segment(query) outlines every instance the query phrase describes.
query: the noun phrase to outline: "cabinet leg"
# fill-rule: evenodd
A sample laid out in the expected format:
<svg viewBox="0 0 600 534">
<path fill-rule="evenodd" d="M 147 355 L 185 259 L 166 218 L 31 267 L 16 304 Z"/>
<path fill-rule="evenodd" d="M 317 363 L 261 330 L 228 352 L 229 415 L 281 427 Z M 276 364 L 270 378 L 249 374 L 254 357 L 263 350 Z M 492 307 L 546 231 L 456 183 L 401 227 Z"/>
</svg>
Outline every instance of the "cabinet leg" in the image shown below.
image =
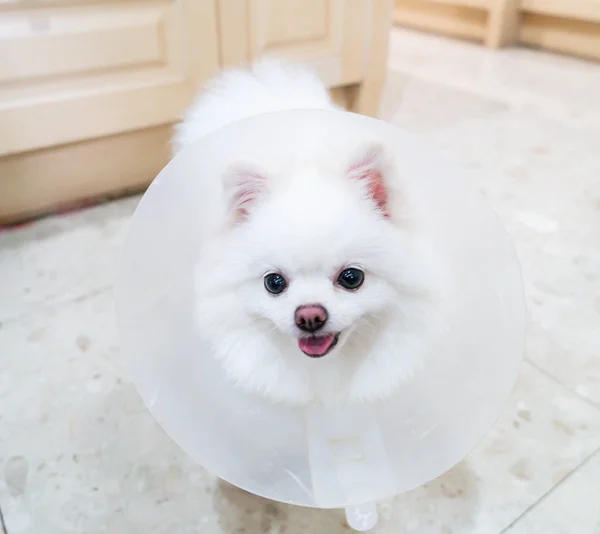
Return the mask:
<svg viewBox="0 0 600 534">
<path fill-rule="evenodd" d="M 383 88 L 385 81 L 385 75 L 382 75 L 378 80 L 366 80 L 359 84 L 354 84 L 346 86 L 332 88 L 330 91 L 332 99 L 335 104 L 347 110 L 377 118 L 379 115 L 379 110 Z"/>
<path fill-rule="evenodd" d="M 520 0 L 496 0 L 492 4 L 488 16 L 488 24 L 485 42 L 488 47 L 496 48 L 513 45 L 517 42 L 520 18 L 519 10 Z"/>
<path fill-rule="evenodd" d="M 365 80 L 360 84 L 347 88 L 350 92 L 349 98 L 351 111 L 358 113 L 371 116 L 377 118 L 379 114 L 382 93 L 386 77 L 384 72 Z"/>
<path fill-rule="evenodd" d="M 373 0 L 370 4 L 370 25 L 368 53 L 365 75 L 362 81 L 351 89 L 351 111 L 375 117 L 378 117 L 382 91 L 385 83 L 387 70 L 389 41 L 393 18 L 393 0 Z"/>
</svg>

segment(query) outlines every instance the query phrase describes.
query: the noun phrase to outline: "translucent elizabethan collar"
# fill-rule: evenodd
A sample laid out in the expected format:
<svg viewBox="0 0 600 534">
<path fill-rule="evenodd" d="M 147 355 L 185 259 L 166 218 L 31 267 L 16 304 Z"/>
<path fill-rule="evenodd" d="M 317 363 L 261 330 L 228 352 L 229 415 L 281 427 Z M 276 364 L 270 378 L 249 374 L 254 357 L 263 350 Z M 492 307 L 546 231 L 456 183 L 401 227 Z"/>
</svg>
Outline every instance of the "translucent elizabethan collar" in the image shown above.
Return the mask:
<svg viewBox="0 0 600 534">
<path fill-rule="evenodd" d="M 131 372 L 144 401 L 168 434 L 190 455 L 213 474 L 255 494 L 293 504 L 324 508 L 345 507 L 386 498 L 426 483 L 454 466 L 481 440 L 497 418 L 515 382 L 524 347 L 525 313 L 520 269 L 510 239 L 480 196 L 446 163 L 404 131 L 378 120 L 339 111 L 292 111 L 263 115 L 230 125 L 200 140 L 171 161 L 147 190 L 133 218 L 126 243 L 117 291 L 117 310 L 124 351 L 130 361 Z M 393 158 L 398 172 L 416 193 L 430 215 L 431 235 L 446 269 L 448 290 L 445 318 L 448 328 L 427 356 L 423 368 L 388 401 L 336 409 L 303 409 L 274 404 L 234 387 L 218 362 L 199 341 L 193 319 L 193 268 L 201 243 L 213 233 L 221 191 L 216 177 L 234 162 L 248 161 L 268 170 L 272 158 L 292 158 L 299 145 L 305 146 L 308 138 L 325 153 L 337 142 L 379 142 Z"/>
</svg>

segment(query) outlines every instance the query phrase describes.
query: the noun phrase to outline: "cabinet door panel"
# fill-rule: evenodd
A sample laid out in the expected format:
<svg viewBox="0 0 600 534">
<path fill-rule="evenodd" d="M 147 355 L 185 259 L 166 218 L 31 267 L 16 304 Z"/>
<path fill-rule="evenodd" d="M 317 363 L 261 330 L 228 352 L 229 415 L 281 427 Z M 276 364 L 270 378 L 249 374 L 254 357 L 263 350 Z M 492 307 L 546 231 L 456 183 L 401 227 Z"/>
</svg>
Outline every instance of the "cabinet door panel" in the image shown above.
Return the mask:
<svg viewBox="0 0 600 534">
<path fill-rule="evenodd" d="M 312 67 L 329 87 L 359 82 L 364 73 L 368 49 L 367 45 L 371 4 L 368 0 L 218 0 L 218 14 L 221 45 L 221 63 L 226 66 L 235 66 L 252 61 L 262 56 L 277 56 L 304 63 Z"/>
<path fill-rule="evenodd" d="M 214 3 L 194 0 L 96 2 L 64 1 L 37 3 L 34 9 L 28 1 L 0 7 L 0 155 L 22 152 L 165 124 L 178 119 L 202 81 L 214 74 L 218 67 L 215 8 Z"/>
</svg>

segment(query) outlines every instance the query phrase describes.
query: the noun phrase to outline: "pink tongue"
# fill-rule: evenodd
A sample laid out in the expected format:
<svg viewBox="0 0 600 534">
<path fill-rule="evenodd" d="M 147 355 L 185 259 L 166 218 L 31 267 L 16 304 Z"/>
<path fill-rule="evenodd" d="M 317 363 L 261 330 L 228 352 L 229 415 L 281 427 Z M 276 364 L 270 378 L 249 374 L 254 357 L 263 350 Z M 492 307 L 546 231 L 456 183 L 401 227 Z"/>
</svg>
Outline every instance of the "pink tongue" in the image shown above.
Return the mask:
<svg viewBox="0 0 600 534">
<path fill-rule="evenodd" d="M 299 344 L 299 348 L 305 353 L 312 356 L 319 356 L 324 354 L 328 351 L 335 339 L 335 334 L 330 334 L 326 336 L 319 336 L 307 338 L 300 338 L 298 342 Z"/>
</svg>

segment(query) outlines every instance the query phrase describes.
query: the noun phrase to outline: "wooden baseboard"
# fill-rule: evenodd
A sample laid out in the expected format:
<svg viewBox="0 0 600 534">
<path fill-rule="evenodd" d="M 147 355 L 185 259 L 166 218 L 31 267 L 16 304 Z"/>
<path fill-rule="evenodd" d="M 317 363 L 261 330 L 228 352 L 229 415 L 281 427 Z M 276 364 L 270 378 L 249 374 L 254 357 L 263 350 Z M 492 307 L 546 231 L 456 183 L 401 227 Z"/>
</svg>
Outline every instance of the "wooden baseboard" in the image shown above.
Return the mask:
<svg viewBox="0 0 600 534">
<path fill-rule="evenodd" d="M 523 13 L 519 33 L 519 42 L 537 48 L 549 50 L 596 60 L 600 59 L 600 23 L 590 21 L 528 13 Z"/>
<path fill-rule="evenodd" d="M 482 41 L 485 37 L 487 25 L 487 11 L 479 8 L 463 5 L 450 5 L 446 3 L 417 0 L 397 0 L 394 9 L 394 23 L 401 26 L 427 31 L 453 37 L 478 41 Z"/>
<path fill-rule="evenodd" d="M 82 201 L 109 195 L 114 196 L 146 188 L 170 158 L 169 140 L 171 135 L 171 126 L 167 125 L 139 131 L 0 158 L 0 224 L 13 223 L 64 208 Z"/>
<path fill-rule="evenodd" d="M 597 0 L 520 0 L 520 9 L 524 12 L 548 15 L 560 18 L 575 19 L 585 21 L 591 21 L 600 22 L 600 2 Z"/>
</svg>

